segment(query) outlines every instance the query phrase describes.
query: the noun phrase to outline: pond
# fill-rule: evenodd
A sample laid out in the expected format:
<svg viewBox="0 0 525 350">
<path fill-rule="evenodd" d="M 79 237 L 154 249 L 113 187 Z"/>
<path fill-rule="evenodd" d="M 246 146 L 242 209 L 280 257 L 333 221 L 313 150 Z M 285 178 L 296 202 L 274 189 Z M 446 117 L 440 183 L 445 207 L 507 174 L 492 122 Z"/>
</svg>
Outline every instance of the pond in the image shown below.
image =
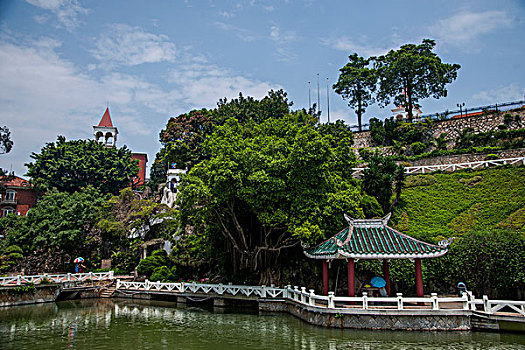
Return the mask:
<svg viewBox="0 0 525 350">
<path fill-rule="evenodd" d="M 291 316 L 283 314 L 260 315 L 256 313 L 223 311 L 195 307 L 177 308 L 175 303 L 158 301 L 135 301 L 124 299 L 90 299 L 4 308 L 0 308 L 0 349 L 109 349 L 113 350 L 120 349 L 211 349 L 215 350 L 254 349 L 461 349 L 525 349 L 525 336 L 518 334 L 471 332 L 444 332 L 374 331 L 330 329 L 313 326 Z"/>
</svg>

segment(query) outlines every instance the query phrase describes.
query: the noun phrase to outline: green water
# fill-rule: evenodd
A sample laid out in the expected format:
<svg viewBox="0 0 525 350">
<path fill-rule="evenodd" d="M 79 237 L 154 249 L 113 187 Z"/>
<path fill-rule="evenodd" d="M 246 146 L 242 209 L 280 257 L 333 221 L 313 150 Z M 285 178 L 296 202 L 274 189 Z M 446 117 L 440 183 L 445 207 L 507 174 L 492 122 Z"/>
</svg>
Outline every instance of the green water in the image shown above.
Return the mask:
<svg viewBox="0 0 525 350">
<path fill-rule="evenodd" d="M 170 302 L 140 302 L 128 300 L 94 299 L 5 308 L 0 308 L 0 349 L 112 349 L 157 349 L 229 349 L 402 349 L 525 349 L 525 335 L 472 332 L 414 332 L 368 331 L 329 329 L 309 325 L 293 317 L 284 314 L 260 316 L 256 314 L 238 313 L 220 313 L 193 307 L 177 308 Z"/>
</svg>

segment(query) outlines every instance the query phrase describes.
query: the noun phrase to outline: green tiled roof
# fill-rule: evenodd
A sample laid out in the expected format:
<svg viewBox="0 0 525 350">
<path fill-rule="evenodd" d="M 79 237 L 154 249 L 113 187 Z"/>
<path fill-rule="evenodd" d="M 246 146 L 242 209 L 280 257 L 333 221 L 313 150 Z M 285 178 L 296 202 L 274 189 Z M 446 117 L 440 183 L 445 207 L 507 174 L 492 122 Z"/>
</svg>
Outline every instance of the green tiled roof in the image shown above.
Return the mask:
<svg viewBox="0 0 525 350">
<path fill-rule="evenodd" d="M 448 242 L 440 243 L 440 245 L 435 245 L 423 242 L 401 233 L 387 226 L 386 224 L 390 216 L 389 215 L 383 219 L 373 220 L 358 220 L 347 218 L 349 222 L 349 227 L 341 231 L 329 239 L 314 247 L 305 249 L 304 253 L 310 258 L 323 259 L 349 258 L 364 259 L 384 259 L 407 258 L 424 258 L 437 257 L 445 254 L 447 251 Z"/>
</svg>

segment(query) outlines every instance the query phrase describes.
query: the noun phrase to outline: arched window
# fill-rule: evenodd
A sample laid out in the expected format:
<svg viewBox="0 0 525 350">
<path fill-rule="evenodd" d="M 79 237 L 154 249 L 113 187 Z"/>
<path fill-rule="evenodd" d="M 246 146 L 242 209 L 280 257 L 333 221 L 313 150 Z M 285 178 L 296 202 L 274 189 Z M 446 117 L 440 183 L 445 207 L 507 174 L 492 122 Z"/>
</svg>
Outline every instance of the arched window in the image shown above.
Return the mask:
<svg viewBox="0 0 525 350">
<path fill-rule="evenodd" d="M 104 136 L 102 132 L 101 133 L 100 131 L 96 133 L 96 141 L 100 143 L 103 143 L 104 142 L 103 137 Z"/>
<path fill-rule="evenodd" d="M 10 214 L 14 214 L 15 212 L 14 208 L 8 207 L 6 207 L 2 209 L 2 216 L 4 217 Z"/>
<path fill-rule="evenodd" d="M 114 143 L 114 139 L 113 134 L 108 132 L 105 137 L 105 142 L 106 146 L 113 146 Z"/>
</svg>

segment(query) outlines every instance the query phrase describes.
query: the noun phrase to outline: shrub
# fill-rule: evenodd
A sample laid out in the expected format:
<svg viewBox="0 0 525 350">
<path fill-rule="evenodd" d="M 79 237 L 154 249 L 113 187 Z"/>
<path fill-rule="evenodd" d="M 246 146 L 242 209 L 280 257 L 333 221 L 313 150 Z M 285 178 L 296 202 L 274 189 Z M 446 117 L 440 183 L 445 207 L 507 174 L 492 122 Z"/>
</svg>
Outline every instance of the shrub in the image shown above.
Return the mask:
<svg viewBox="0 0 525 350">
<path fill-rule="evenodd" d="M 362 160 L 368 161 L 374 153 L 372 149 L 368 148 L 360 148 L 359 147 L 358 152 Z"/>
<path fill-rule="evenodd" d="M 163 250 L 157 250 L 152 253 L 152 255 L 140 261 L 137 270 L 138 274 L 143 275 L 149 278 L 153 273 L 155 269 L 159 267 L 164 266 L 170 265 L 169 260 L 165 251 Z"/>
<path fill-rule="evenodd" d="M 8 255 L 11 253 L 18 253 L 23 255 L 23 250 L 17 245 L 9 245 L 5 250 L 5 254 Z"/>
<path fill-rule="evenodd" d="M 360 207 L 362 208 L 366 218 L 378 218 L 383 216 L 384 214 L 382 209 L 376 198 L 373 197 L 366 194 L 364 194 L 361 200 Z"/>
<path fill-rule="evenodd" d="M 155 269 L 151 275 L 150 278 L 151 281 L 170 282 L 174 282 L 176 281 L 176 277 L 175 272 L 176 272 L 176 268 L 175 266 L 171 268 L 171 269 L 166 266 L 156 267 Z"/>
<path fill-rule="evenodd" d="M 414 155 L 418 155 L 423 153 L 427 149 L 427 145 L 425 143 L 421 142 L 418 141 L 411 144 L 411 149 Z"/>
<path fill-rule="evenodd" d="M 485 160 L 492 160 L 499 159 L 499 156 L 495 154 L 488 154 L 485 158 Z"/>
<path fill-rule="evenodd" d="M 514 117 L 510 114 L 512 113 L 507 113 L 503 116 L 504 120 L 504 123 L 508 125 L 509 124 L 512 122 L 513 118 Z"/>
</svg>

